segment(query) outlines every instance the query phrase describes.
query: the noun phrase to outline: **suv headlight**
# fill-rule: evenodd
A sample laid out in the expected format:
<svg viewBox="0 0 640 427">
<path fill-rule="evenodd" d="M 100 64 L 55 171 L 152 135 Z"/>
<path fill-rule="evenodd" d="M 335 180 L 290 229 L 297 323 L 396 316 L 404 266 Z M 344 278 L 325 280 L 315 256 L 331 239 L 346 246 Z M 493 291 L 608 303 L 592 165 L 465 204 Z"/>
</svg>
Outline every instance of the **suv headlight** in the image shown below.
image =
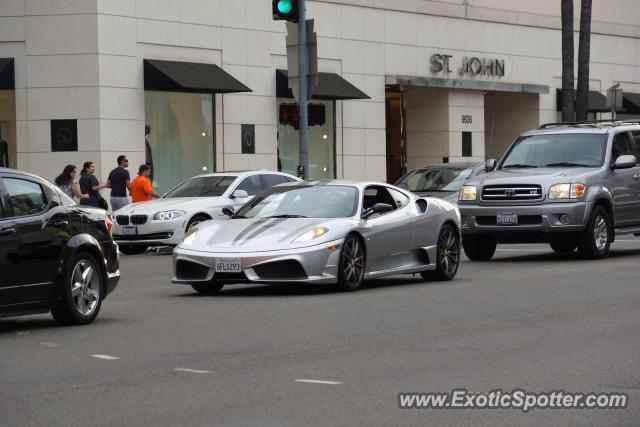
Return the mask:
<svg viewBox="0 0 640 427">
<path fill-rule="evenodd" d="M 301 234 L 291 241 L 294 243 L 304 243 L 321 236 L 325 234 L 330 230 L 324 227 L 319 227 L 314 229 L 313 229 Z"/>
<path fill-rule="evenodd" d="M 459 200 L 464 201 L 475 201 L 477 198 L 477 188 L 474 186 L 468 185 L 464 185 L 461 189 L 459 195 Z"/>
<path fill-rule="evenodd" d="M 184 211 L 176 210 L 173 210 L 169 211 L 164 211 L 155 213 L 153 217 L 154 220 L 164 221 L 168 221 L 176 219 L 185 216 L 186 213 Z"/>
<path fill-rule="evenodd" d="M 572 199 L 581 198 L 585 195 L 586 187 L 583 183 L 575 183 L 573 184 L 557 184 L 550 187 L 548 194 L 548 199 Z"/>
</svg>

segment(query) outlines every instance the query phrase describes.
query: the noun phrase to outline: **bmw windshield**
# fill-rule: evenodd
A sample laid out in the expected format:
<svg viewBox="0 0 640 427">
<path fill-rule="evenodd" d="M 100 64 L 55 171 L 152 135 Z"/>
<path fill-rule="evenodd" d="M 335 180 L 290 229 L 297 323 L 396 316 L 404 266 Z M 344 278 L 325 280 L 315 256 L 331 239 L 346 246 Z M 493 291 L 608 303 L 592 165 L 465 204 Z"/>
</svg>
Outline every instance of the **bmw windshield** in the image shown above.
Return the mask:
<svg viewBox="0 0 640 427">
<path fill-rule="evenodd" d="M 511 149 L 502 163 L 500 169 L 519 168 L 560 167 L 598 167 L 603 165 L 606 142 L 606 134 L 568 133 L 562 134 L 546 134 L 527 136 L 520 139 Z"/>
<path fill-rule="evenodd" d="M 165 195 L 164 198 L 197 197 L 214 197 L 221 196 L 234 181 L 238 177 L 234 176 L 204 176 L 200 177 L 195 177 L 188 180 L 178 186 Z"/>
<path fill-rule="evenodd" d="M 455 192 L 459 190 L 472 173 L 474 167 L 429 167 L 431 168 L 416 170 L 411 172 L 407 175 L 399 180 L 395 185 L 401 188 L 414 192 Z"/>
<path fill-rule="evenodd" d="M 234 218 L 345 218 L 355 216 L 358 205 L 358 191 L 357 187 L 331 185 L 297 186 L 286 186 L 274 187 L 256 197 L 240 209 Z"/>
</svg>

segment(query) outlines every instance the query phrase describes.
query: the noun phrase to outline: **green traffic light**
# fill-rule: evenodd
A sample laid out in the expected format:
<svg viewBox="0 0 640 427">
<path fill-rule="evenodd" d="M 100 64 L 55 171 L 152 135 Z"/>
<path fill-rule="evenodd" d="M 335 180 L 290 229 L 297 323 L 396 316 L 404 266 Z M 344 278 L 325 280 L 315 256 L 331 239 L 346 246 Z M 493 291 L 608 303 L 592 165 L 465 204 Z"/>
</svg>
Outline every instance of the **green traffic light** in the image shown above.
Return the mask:
<svg viewBox="0 0 640 427">
<path fill-rule="evenodd" d="M 290 0 L 280 0 L 277 5 L 277 8 L 280 13 L 285 14 L 289 14 L 292 10 L 292 1 Z"/>
</svg>

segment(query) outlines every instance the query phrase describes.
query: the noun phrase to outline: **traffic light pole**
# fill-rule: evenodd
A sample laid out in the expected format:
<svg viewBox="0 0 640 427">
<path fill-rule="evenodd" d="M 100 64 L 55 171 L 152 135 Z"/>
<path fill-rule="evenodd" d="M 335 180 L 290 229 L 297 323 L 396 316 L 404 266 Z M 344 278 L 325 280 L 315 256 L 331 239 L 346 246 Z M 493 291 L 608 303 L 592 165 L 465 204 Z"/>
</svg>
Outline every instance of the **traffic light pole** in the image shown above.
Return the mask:
<svg viewBox="0 0 640 427">
<path fill-rule="evenodd" d="M 299 155 L 299 169 L 298 174 L 300 178 L 307 179 L 308 175 L 308 78 L 307 40 L 306 10 L 305 9 L 305 0 L 299 0 L 298 5 L 299 9 L 298 14 L 298 32 L 299 54 Z"/>
</svg>

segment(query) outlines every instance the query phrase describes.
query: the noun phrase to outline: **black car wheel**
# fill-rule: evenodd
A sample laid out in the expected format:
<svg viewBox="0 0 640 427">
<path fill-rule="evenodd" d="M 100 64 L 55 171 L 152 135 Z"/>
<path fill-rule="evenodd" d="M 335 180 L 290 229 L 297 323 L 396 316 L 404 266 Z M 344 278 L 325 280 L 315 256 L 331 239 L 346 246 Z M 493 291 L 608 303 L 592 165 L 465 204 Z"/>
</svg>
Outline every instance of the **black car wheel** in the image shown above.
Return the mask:
<svg viewBox="0 0 640 427">
<path fill-rule="evenodd" d="M 351 234 L 346 237 L 341 250 L 338 271 L 338 284 L 340 289 L 344 291 L 354 291 L 360 288 L 364 280 L 365 264 L 366 261 L 365 256 L 363 242 L 355 235 Z"/>
<path fill-rule="evenodd" d="M 51 313 L 56 321 L 65 325 L 74 325 L 87 324 L 93 321 L 99 313 L 103 297 L 104 287 L 104 277 L 94 257 L 86 252 L 81 252 L 72 257 L 69 261 L 58 284 L 61 299 L 57 306 L 52 309 Z"/>
<path fill-rule="evenodd" d="M 437 250 L 436 269 L 432 271 L 421 272 L 421 276 L 427 280 L 432 280 L 447 281 L 453 279 L 458 271 L 460 260 L 460 240 L 457 230 L 449 224 L 445 224 L 440 231 L 438 239 Z"/>
<path fill-rule="evenodd" d="M 135 255 L 140 254 L 144 252 L 148 249 L 149 245 L 138 245 L 123 244 L 119 245 L 119 251 L 126 255 Z"/>
<path fill-rule="evenodd" d="M 497 245 L 495 241 L 491 236 L 479 235 L 473 235 L 469 236 L 465 236 L 462 242 L 465 254 L 470 260 L 477 261 L 483 261 L 490 260 L 493 256 L 496 250 Z"/>
<path fill-rule="evenodd" d="M 590 218 L 584 231 L 579 235 L 578 242 L 578 251 L 581 256 L 588 259 L 597 259 L 604 258 L 608 253 L 613 233 L 612 221 L 607 212 L 602 206 L 596 206 L 592 212 Z"/>
<path fill-rule="evenodd" d="M 224 287 L 224 283 L 214 282 L 208 283 L 192 283 L 191 286 L 194 290 L 201 294 L 216 294 Z"/>
</svg>

